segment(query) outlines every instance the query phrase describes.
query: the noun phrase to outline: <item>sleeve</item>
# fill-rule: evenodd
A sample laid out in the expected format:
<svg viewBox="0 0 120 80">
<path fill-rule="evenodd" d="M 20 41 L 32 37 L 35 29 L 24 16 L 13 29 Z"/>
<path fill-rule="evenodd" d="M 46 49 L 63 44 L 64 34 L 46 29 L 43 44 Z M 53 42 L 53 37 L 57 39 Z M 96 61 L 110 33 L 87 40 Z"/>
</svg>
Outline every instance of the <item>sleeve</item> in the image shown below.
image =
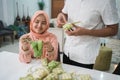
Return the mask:
<svg viewBox="0 0 120 80">
<path fill-rule="evenodd" d="M 62 10 L 63 13 L 67 14 L 68 10 L 67 12 L 67 8 L 68 4 L 67 5 L 68 1 L 69 0 L 65 0 L 64 2 L 64 6 Z"/>
<path fill-rule="evenodd" d="M 116 6 L 116 4 L 115 0 L 107 0 L 107 1 L 104 7 L 101 12 L 101 14 L 104 24 L 109 25 L 115 24 L 119 22 L 118 14 Z"/>
<path fill-rule="evenodd" d="M 19 41 L 19 60 L 22 62 L 27 63 L 31 62 L 32 50 L 30 47 L 30 45 L 27 46 L 29 46 L 29 50 L 25 51 L 22 49 L 23 44 L 22 44 L 21 40 L 23 37 L 22 35 Z"/>
<path fill-rule="evenodd" d="M 56 36 L 54 34 L 51 39 L 51 43 L 54 48 L 54 53 L 53 57 L 50 57 L 49 60 L 57 60 L 58 56 L 58 41 Z"/>
</svg>

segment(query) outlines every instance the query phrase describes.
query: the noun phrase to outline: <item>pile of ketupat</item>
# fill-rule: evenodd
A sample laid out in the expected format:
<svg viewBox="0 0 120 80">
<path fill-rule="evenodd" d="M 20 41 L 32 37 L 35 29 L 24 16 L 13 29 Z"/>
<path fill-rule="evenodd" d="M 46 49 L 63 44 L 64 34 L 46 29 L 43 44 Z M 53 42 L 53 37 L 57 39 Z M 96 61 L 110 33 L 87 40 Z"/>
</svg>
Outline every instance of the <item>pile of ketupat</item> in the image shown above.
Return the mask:
<svg viewBox="0 0 120 80">
<path fill-rule="evenodd" d="M 37 68 L 33 71 L 32 71 L 29 73 L 24 77 L 20 77 L 20 79 L 18 80 L 92 80 L 91 76 L 88 74 L 83 74 L 69 73 L 63 70 L 61 63 L 53 60 L 49 62 L 48 61 L 48 60 L 44 58 L 45 59 L 41 59 L 41 61 L 42 67 Z"/>
</svg>

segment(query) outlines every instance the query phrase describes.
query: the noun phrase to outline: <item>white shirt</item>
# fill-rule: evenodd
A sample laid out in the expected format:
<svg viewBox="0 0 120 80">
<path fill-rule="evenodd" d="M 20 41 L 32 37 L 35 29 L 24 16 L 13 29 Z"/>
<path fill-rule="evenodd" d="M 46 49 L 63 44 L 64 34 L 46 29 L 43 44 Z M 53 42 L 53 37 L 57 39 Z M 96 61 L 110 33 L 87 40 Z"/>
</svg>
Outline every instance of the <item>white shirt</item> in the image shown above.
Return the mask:
<svg viewBox="0 0 120 80">
<path fill-rule="evenodd" d="M 76 25 L 78 25 L 82 27 L 84 27 L 88 29 L 100 29 L 104 27 L 104 25 L 110 25 L 118 23 L 119 20 L 118 19 L 117 8 L 116 10 L 115 0 L 66 0 L 64 8 L 63 7 L 62 12 L 68 14 L 68 22 L 75 22 L 80 21 L 82 22 Z M 99 52 L 99 48 L 100 44 L 99 37 L 89 36 L 66 36 L 66 40 L 64 50 L 65 54 L 68 55 L 68 52 L 71 60 L 78 61 L 76 62 L 87 64 L 91 64 L 95 62 L 96 56 L 97 56 Z"/>
</svg>

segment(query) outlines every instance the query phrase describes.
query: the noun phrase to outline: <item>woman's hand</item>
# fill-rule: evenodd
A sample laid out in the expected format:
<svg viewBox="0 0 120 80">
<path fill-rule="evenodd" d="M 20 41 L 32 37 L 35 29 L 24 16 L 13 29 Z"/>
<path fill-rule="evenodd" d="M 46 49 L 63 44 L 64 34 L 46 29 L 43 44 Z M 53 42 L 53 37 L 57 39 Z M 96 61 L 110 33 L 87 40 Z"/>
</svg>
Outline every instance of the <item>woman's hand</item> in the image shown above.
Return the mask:
<svg viewBox="0 0 120 80">
<path fill-rule="evenodd" d="M 45 41 L 44 46 L 48 52 L 50 52 L 54 51 L 54 48 L 50 42 L 46 42 Z"/>
<path fill-rule="evenodd" d="M 29 55 L 30 53 L 30 44 L 28 42 L 24 41 L 23 40 L 22 45 L 21 47 L 24 52 L 25 55 Z"/>
<path fill-rule="evenodd" d="M 30 40 L 29 36 L 23 36 L 20 38 L 21 46 L 22 50 L 26 53 L 24 54 L 29 54 L 30 46 L 30 42 L 31 38 Z"/>
<path fill-rule="evenodd" d="M 45 42 L 44 45 L 45 50 L 46 48 L 47 53 L 46 54 L 46 58 L 51 61 L 53 59 L 54 55 L 54 48 L 50 42 Z"/>
<path fill-rule="evenodd" d="M 29 50 L 29 43 L 25 41 L 26 42 L 22 42 L 22 49 L 25 51 Z"/>
</svg>

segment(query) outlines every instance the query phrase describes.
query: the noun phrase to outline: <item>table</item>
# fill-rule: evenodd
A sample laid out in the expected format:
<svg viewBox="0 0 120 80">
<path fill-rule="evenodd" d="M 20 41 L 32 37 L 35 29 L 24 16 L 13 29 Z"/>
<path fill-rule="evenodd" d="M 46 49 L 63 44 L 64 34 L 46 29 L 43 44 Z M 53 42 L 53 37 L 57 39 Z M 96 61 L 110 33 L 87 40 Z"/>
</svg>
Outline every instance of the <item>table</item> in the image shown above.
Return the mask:
<svg viewBox="0 0 120 80">
<path fill-rule="evenodd" d="M 25 76 L 25 73 L 27 73 L 27 71 L 30 67 L 38 65 L 42 64 L 40 62 L 40 60 L 32 60 L 32 62 L 28 64 L 22 63 L 20 62 L 18 58 L 18 54 L 10 52 L 4 51 L 2 52 L 0 52 L 0 80 L 19 80 L 19 78 Z M 74 72 L 82 74 L 90 74 L 92 76 L 92 80 L 120 80 L 120 76 L 113 74 L 105 72 L 94 70 L 83 68 L 69 65 L 65 64 L 62 64 L 63 67 L 65 71 L 71 72 L 75 71 Z"/>
</svg>

